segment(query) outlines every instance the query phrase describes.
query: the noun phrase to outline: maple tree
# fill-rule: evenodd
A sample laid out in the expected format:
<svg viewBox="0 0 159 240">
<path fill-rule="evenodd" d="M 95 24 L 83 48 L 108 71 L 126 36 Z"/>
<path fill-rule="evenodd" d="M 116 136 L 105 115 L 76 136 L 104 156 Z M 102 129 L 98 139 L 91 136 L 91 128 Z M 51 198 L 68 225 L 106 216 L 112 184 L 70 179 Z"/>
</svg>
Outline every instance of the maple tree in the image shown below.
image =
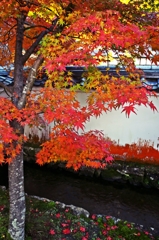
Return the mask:
<svg viewBox="0 0 159 240">
<path fill-rule="evenodd" d="M 1 99 L 0 104 L 0 163 L 9 163 L 9 186 L 10 202 L 9 225 L 8 232 L 12 239 L 24 240 L 25 218 L 25 204 L 23 162 L 23 143 L 28 140 L 24 135 L 24 129 L 25 125 L 43 127 L 42 114 L 44 119 L 48 124 L 54 122 L 49 140 L 44 143 L 41 150 L 37 155 L 37 163 L 41 164 L 59 161 L 65 161 L 67 167 L 72 167 L 77 170 L 84 165 L 95 168 L 104 167 L 113 160 L 108 148 L 110 144 L 99 131 L 84 132 L 84 125 L 93 116 L 98 117 L 104 111 L 120 108 L 129 116 L 131 112 L 135 112 L 135 105 L 142 105 L 149 106 L 152 110 L 156 109 L 149 97 L 156 94 L 141 87 L 140 78 L 141 71 L 137 70 L 134 63 L 134 58 L 144 56 L 156 63 L 158 59 L 158 16 L 140 7 L 140 2 L 133 1 L 126 5 L 117 0 L 104 1 L 100 0 L 77 1 L 65 0 L 1 0 L 0 5 L 1 9 L 0 18 L 0 34 L 1 38 L 0 53 L 0 64 L 8 66 L 12 63 L 14 64 L 14 84 L 11 90 L 2 84 L 1 85 L 10 97 Z M 65 72 L 67 65 L 74 65 L 83 66 L 88 70 L 84 73 L 85 81 L 83 85 L 73 85 L 71 72 Z M 111 52 L 115 53 L 118 59 L 116 70 L 117 76 L 110 76 L 109 71 L 104 75 L 95 67 L 102 61 L 107 62 L 112 59 Z M 44 67 L 48 78 L 44 89 L 32 90 L 38 69 Z M 76 89 L 89 93 L 86 106 L 82 107 L 76 98 Z M 31 67 L 24 86 L 24 66 Z M 130 75 L 126 77 L 121 76 L 119 70 L 122 65 Z M 70 89 L 66 89 L 69 84 Z"/>
</svg>

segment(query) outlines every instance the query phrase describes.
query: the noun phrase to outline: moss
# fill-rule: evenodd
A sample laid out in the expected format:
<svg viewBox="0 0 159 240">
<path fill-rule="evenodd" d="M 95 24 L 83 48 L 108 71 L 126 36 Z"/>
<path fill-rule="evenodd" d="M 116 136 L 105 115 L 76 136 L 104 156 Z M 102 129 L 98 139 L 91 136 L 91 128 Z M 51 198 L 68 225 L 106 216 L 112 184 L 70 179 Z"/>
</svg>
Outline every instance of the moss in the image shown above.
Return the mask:
<svg viewBox="0 0 159 240">
<path fill-rule="evenodd" d="M 146 176 L 143 180 L 143 185 L 147 187 L 148 187 L 150 183 L 148 178 Z"/>
<path fill-rule="evenodd" d="M 6 236 L 6 240 L 13 240 L 9 233 L 7 231 Z"/>
<path fill-rule="evenodd" d="M 122 178 L 125 180 L 128 180 L 131 184 L 132 179 L 132 178 L 133 177 L 128 174 L 125 175 L 124 174 Z"/>
<path fill-rule="evenodd" d="M 39 201 L 38 197 L 36 200 L 36 198 L 32 199 L 28 197 L 26 199 L 26 203 L 27 207 L 33 204 L 34 205 L 34 209 L 38 209 L 38 211 L 48 211 L 52 209 L 56 205 L 54 201 L 49 201 L 48 203 L 48 201 L 44 199 L 43 201 Z M 47 205 L 46 203 L 47 201 Z"/>
<path fill-rule="evenodd" d="M 113 180 L 117 179 L 121 179 L 122 178 L 120 173 L 119 173 L 114 169 L 109 168 L 107 169 L 102 171 L 101 173 L 101 177 L 104 179 L 115 179 Z"/>
<path fill-rule="evenodd" d="M 129 182 L 130 184 L 138 186 L 142 184 L 142 183 L 141 179 L 133 176 L 132 178 L 132 175 L 129 179 Z"/>
</svg>

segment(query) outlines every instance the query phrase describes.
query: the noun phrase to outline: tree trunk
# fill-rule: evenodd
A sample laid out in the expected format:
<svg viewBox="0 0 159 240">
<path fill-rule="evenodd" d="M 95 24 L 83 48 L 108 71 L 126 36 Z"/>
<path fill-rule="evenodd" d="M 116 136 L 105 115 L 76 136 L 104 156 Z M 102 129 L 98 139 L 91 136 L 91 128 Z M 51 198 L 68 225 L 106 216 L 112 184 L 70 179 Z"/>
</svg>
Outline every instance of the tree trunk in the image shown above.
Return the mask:
<svg viewBox="0 0 159 240">
<path fill-rule="evenodd" d="M 24 240 L 25 238 L 25 200 L 24 185 L 24 181 L 23 160 L 23 152 L 21 149 L 21 151 L 9 165 L 9 193 L 10 201 L 9 222 L 9 227 L 8 231 L 10 235 L 11 238 L 15 240 Z M 18 122 L 14 122 L 10 124 L 12 125 L 12 127 L 17 130 L 22 134 L 24 133 L 24 129 L 20 126 Z"/>
<path fill-rule="evenodd" d="M 27 94 L 31 91 L 38 67 L 39 67 L 43 60 L 43 58 L 39 55 L 32 68 L 28 77 L 25 87 L 23 81 L 23 67 L 26 62 L 30 56 L 34 51 L 43 37 L 49 32 L 53 30 L 57 24 L 58 18 L 54 20 L 52 26 L 48 29 L 41 32 L 35 41 L 32 45 L 26 52 L 23 56 L 22 52 L 23 50 L 23 44 L 24 34 L 25 26 L 24 28 L 26 16 L 23 11 L 19 13 L 17 18 L 16 33 L 15 60 L 14 58 L 14 83 L 12 97 L 12 102 L 19 110 L 24 108 L 26 103 L 26 98 Z M 21 150 L 21 151 L 14 159 L 9 165 L 8 169 L 9 185 L 10 206 L 9 219 L 9 223 L 8 232 L 13 240 L 25 240 L 25 214 L 26 210 L 25 203 L 24 180 L 23 159 L 23 144 Z M 10 124 L 16 134 L 20 136 L 24 135 L 24 129 L 17 120 L 13 120 Z M 17 142 L 14 142 L 15 146 L 16 146 Z"/>
<path fill-rule="evenodd" d="M 23 158 L 23 144 L 21 150 L 21 151 L 13 160 L 9 165 L 8 169 L 9 183 L 10 210 L 9 215 L 9 223 L 8 232 L 13 240 L 25 240 L 25 202 L 24 181 Z M 15 55 L 14 66 L 14 81 L 12 101 L 15 106 L 19 109 L 18 106 L 19 99 L 21 98 L 23 89 L 23 70 L 22 55 L 22 51 L 24 32 L 24 27 L 25 17 L 22 13 L 17 20 L 16 43 Z M 14 131 L 18 136 L 24 135 L 24 129 L 17 120 L 13 120 L 10 124 Z M 15 146 L 16 146 L 17 142 L 14 142 Z"/>
</svg>

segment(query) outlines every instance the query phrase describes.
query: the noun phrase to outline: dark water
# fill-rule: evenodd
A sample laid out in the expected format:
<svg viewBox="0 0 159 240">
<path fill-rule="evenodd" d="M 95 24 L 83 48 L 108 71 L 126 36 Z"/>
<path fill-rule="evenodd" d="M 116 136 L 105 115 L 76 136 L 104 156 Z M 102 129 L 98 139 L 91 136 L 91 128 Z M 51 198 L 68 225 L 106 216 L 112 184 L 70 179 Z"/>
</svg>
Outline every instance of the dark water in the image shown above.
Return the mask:
<svg viewBox="0 0 159 240">
<path fill-rule="evenodd" d="M 102 184 L 99 182 L 90 181 L 83 178 L 79 178 L 74 176 L 69 173 L 59 172 L 58 173 L 56 169 L 51 171 L 45 168 L 41 167 L 36 167 L 25 165 L 25 190 L 27 194 L 43 197 L 49 198 L 49 199 L 62 202 L 66 204 L 72 204 L 86 209 L 91 213 L 109 215 L 125 220 L 139 224 L 143 225 L 148 230 L 154 227 L 159 237 L 159 190 L 146 189 L 142 188 L 133 188 L 129 186 L 120 184 L 116 185 L 110 184 Z M 0 185 L 7 185 L 6 169 L 3 168 L 3 170 L 0 169 Z"/>
</svg>

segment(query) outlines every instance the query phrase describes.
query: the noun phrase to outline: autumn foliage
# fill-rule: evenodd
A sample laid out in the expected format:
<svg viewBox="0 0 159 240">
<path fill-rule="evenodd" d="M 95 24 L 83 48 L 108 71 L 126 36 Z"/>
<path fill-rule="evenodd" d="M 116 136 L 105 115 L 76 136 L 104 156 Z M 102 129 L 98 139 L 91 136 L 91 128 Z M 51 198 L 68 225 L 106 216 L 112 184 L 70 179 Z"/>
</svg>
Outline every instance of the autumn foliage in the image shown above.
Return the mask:
<svg viewBox="0 0 159 240">
<path fill-rule="evenodd" d="M 32 66 L 38 55 L 44 59 L 40 69 L 44 67 L 45 71 L 48 76 L 48 80 L 44 89 L 33 92 L 28 86 L 31 81 L 28 77 L 25 90 L 21 78 L 21 91 L 18 93 L 17 82 L 17 76 L 14 72 L 15 83 L 13 87 L 13 101 L 1 97 L 0 106 L 0 162 L 11 162 L 21 150 L 22 145 L 27 139 L 25 136 L 13 128 L 11 122 L 17 121 L 23 128 L 27 125 L 42 128 L 43 124 L 42 118 L 48 124 L 54 121 L 54 126 L 51 131 L 50 138 L 47 142 L 42 145 L 42 149 L 37 156 L 37 163 L 42 164 L 49 162 L 62 160 L 67 162 L 67 167 L 73 167 L 75 170 L 84 165 L 94 167 L 105 167 L 106 163 L 112 160 L 109 149 L 109 143 L 100 132 L 94 131 L 86 133 L 84 127 L 86 122 L 90 120 L 91 116 L 100 116 L 104 110 L 106 112 L 121 107 L 128 117 L 132 112 L 135 113 L 135 105 L 143 105 L 150 108 L 154 111 L 157 110 L 149 97 L 156 94 L 141 87 L 140 80 L 141 72 L 136 69 L 133 59 L 143 55 L 154 62 L 158 60 L 157 46 L 158 40 L 158 16 L 153 14 L 150 18 L 150 12 L 147 12 L 133 1 L 126 5 L 117 0 L 105 2 L 100 0 L 88 1 L 70 1 L 66 0 L 62 1 L 30 1 L 2 0 L 0 4 L 1 8 L 1 17 L 0 21 L 2 45 L 0 47 L 0 65 L 8 65 L 14 62 L 15 66 L 17 57 L 15 57 L 16 51 L 21 51 L 21 57 L 22 67 L 27 66 Z M 73 65 L 84 66 L 86 70 L 84 74 L 85 81 L 83 86 L 74 86 L 72 82 L 72 74 L 66 71 L 66 65 Z M 101 61 L 107 64 L 109 60 L 113 59 L 112 52 L 116 54 L 118 61 L 116 68 L 117 77 L 109 75 L 109 67 L 106 67 L 107 72 L 104 76 L 96 67 Z M 82 107 L 76 98 L 76 90 L 84 91 L 88 93 L 87 105 Z M 16 33 L 19 26 L 21 26 L 22 48 L 18 49 Z M 125 77 L 121 76 L 119 69 L 124 66 L 129 75 Z M 22 108 L 21 101 L 26 93 L 25 100 Z M 151 46 L 154 51 L 152 53 Z M 65 90 L 69 85 L 69 89 Z"/>
<path fill-rule="evenodd" d="M 151 108 L 154 112 L 156 109 L 150 97 L 156 94 L 141 87 L 140 76 L 144 74 L 141 70 L 137 70 L 134 62 L 135 58 L 145 57 L 157 65 L 158 59 L 158 49 L 157 45 L 159 41 L 158 22 L 158 5 L 151 1 L 145 4 L 141 1 L 130 0 L 128 4 L 124 4 L 118 0 L 86 0 L 0 0 L 0 65 L 7 67 L 12 66 L 12 75 L 15 79 L 12 87 L 5 86 L 1 81 L 2 94 L 6 93 L 6 98 L 0 97 L 0 163 L 8 162 L 10 207 L 8 233 L 13 240 L 25 240 L 25 198 L 23 164 L 23 146 L 27 139 L 24 135 L 25 126 L 43 128 L 44 123 L 54 122 L 48 141 L 44 142 L 41 150 L 37 156 L 37 163 L 42 164 L 54 161 L 65 161 L 67 167 L 72 167 L 76 170 L 85 165 L 89 167 L 102 168 L 112 161 L 110 153 L 110 142 L 98 131 L 85 132 L 85 123 L 91 120 L 91 116 L 100 116 L 104 110 L 106 112 L 121 107 L 128 117 L 135 109 L 135 105 L 143 105 Z M 82 77 L 85 81 L 83 85 L 74 85 L 71 72 L 66 71 L 66 65 L 83 66 L 85 70 Z M 32 89 L 39 70 L 47 73 L 48 79 L 43 89 Z M 85 92 L 88 96 L 86 106 L 81 106 L 76 97 L 76 90 Z M 116 75 L 109 75 L 109 62 L 116 59 Z M 106 74 L 102 75 L 96 66 L 101 63 L 105 65 Z M 128 74 L 123 77 L 120 71 L 122 67 Z M 30 71 L 24 72 L 25 67 Z"/>
</svg>

